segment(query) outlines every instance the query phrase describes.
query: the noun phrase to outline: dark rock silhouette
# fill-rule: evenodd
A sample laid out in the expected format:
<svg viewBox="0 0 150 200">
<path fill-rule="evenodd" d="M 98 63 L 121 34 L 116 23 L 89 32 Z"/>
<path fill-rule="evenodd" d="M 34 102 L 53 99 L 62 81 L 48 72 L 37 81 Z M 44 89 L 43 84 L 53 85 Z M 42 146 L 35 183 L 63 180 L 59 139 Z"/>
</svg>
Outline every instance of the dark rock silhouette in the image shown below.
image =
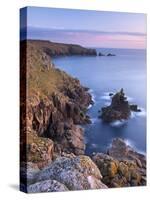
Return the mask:
<svg viewBox="0 0 150 200">
<path fill-rule="evenodd" d="M 115 54 L 109 53 L 108 52 L 107 56 L 117 56 Z"/>
<path fill-rule="evenodd" d="M 104 56 L 106 55 L 100 52 L 99 53 L 98 55 L 100 56 Z"/>
</svg>

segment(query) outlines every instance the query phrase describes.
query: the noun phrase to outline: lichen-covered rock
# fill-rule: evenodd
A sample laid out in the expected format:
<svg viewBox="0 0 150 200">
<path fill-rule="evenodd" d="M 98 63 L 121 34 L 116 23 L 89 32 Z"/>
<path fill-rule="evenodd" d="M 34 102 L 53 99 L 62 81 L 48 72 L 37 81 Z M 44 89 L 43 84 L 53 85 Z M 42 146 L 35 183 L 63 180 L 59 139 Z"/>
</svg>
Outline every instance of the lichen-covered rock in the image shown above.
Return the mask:
<svg viewBox="0 0 150 200">
<path fill-rule="evenodd" d="M 68 188 L 66 186 L 59 182 L 55 180 L 47 180 L 39 182 L 29 185 L 27 188 L 27 192 L 30 193 L 34 193 L 47 192 L 51 192 L 68 191 Z"/>
<path fill-rule="evenodd" d="M 118 187 L 146 185 L 146 167 L 145 169 L 146 163 L 145 156 L 135 151 L 129 146 L 121 139 L 117 138 L 113 140 L 112 145 L 108 150 L 109 155 L 101 153 L 96 153 L 98 154 L 93 155 L 92 159 L 101 171 L 103 177 L 101 181 L 109 187 Z"/>
<path fill-rule="evenodd" d="M 92 160 L 87 156 L 79 156 L 71 158 L 61 157 L 57 158 L 55 161 L 46 168 L 40 171 L 37 175 L 36 182 L 42 181 L 45 180 L 54 179 L 63 184 L 70 190 L 78 190 L 89 189 L 108 188 L 101 181 L 102 176 L 99 170 Z"/>
<path fill-rule="evenodd" d="M 48 163 L 52 162 L 54 149 L 54 144 L 52 140 L 48 139 L 49 138 L 38 137 L 36 133 L 32 131 L 33 132 L 29 132 L 28 130 L 27 141 L 27 149 L 26 154 L 27 152 L 26 159 L 27 157 L 27 162 L 31 162 L 35 164 L 40 168 L 42 168 L 48 164 Z"/>
</svg>

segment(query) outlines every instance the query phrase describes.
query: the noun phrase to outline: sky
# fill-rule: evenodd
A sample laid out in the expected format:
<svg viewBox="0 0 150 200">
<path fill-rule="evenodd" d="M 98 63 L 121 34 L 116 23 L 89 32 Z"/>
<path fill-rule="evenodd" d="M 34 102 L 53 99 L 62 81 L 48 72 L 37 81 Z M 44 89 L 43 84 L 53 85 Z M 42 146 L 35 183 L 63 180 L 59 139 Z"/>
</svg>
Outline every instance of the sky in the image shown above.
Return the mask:
<svg viewBox="0 0 150 200">
<path fill-rule="evenodd" d="M 27 39 L 36 39 L 49 40 L 55 42 L 67 43 L 78 44 L 88 47 L 93 47 L 116 48 L 125 48 L 142 49 L 146 48 L 146 15 L 141 13 L 129 13 L 102 11 L 91 11 L 83 10 L 63 9 L 51 8 L 31 7 L 27 7 Z M 23 23 L 24 19 L 22 13 L 21 20 L 21 29 L 26 28 L 26 24 Z M 21 12 L 24 13 L 23 9 Z"/>
</svg>

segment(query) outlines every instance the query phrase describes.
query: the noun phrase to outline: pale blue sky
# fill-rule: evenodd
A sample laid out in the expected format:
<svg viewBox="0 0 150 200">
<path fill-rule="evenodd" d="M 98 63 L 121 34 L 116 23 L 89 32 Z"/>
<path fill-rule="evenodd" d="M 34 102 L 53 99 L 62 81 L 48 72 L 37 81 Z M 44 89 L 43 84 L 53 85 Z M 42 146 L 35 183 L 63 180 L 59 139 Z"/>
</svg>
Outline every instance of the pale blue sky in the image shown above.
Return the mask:
<svg viewBox="0 0 150 200">
<path fill-rule="evenodd" d="M 146 15 L 144 14 L 115 12 L 93 11 L 78 10 L 68 9 L 46 8 L 36 7 L 28 7 L 27 12 L 28 38 L 37 39 L 42 39 L 61 42 L 71 43 L 75 43 L 80 44 L 86 46 L 114 47 L 127 48 L 129 44 L 129 48 L 145 48 L 146 44 Z"/>
</svg>

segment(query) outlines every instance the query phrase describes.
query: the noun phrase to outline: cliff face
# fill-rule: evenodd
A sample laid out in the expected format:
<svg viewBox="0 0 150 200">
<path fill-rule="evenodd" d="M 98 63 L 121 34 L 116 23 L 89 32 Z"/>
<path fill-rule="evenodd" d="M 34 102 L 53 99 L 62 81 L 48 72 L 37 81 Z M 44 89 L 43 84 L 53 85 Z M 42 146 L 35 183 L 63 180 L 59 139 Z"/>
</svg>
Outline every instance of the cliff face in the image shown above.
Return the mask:
<svg viewBox="0 0 150 200">
<path fill-rule="evenodd" d="M 47 162 L 52 160 L 54 155 L 57 154 L 61 155 L 62 152 L 73 153 L 78 155 L 84 153 L 84 148 L 85 148 L 83 139 L 83 129 L 78 125 L 90 122 L 89 118 L 86 115 L 86 109 L 88 105 L 92 102 L 90 94 L 87 92 L 87 88 L 84 88 L 77 79 L 71 77 L 66 73 L 55 68 L 48 53 L 44 50 L 46 49 L 50 51 L 54 49 L 49 49 L 51 43 L 47 42 L 27 41 L 28 42 L 23 41 L 21 44 L 21 69 L 25 69 L 25 65 L 27 70 L 21 71 L 25 78 L 25 72 L 27 77 L 26 87 L 26 94 L 25 93 L 22 87 L 21 90 L 21 98 L 26 95 L 26 103 L 26 107 L 21 100 L 21 109 L 24 110 L 24 114 L 21 115 L 27 117 L 25 122 L 22 121 L 22 138 L 26 131 L 27 139 L 25 136 L 23 145 L 21 146 L 25 146 L 25 142 L 27 142 L 28 150 L 27 156 L 27 160 L 39 164 L 44 163 L 42 157 L 40 156 L 44 154 L 41 151 L 45 152 L 45 158 Z M 39 137 L 41 142 L 46 145 L 50 145 L 51 146 L 40 151 L 40 143 L 34 141 L 39 141 Z M 67 47 L 64 44 L 63 48 Z M 47 141 L 50 139 L 52 142 Z M 59 50 L 62 51 L 61 47 Z M 58 44 L 56 46 L 58 49 Z M 25 131 L 23 129 L 26 127 Z M 24 54 L 27 52 L 27 55 Z"/>
</svg>

